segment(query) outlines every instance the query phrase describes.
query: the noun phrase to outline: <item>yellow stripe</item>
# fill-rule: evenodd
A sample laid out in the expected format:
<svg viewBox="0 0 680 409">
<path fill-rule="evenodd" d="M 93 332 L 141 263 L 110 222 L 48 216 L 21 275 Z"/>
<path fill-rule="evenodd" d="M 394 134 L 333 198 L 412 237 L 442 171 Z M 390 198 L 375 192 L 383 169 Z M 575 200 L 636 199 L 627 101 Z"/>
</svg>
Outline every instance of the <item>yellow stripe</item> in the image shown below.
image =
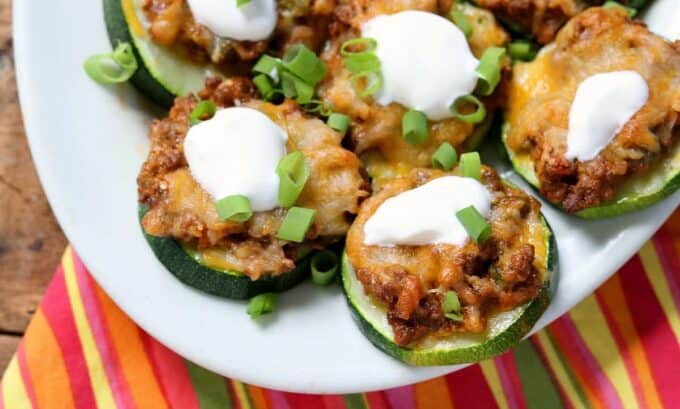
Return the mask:
<svg viewBox="0 0 680 409">
<path fill-rule="evenodd" d="M 634 390 L 617 345 L 609 329 L 603 314 L 597 303 L 595 297 L 588 297 L 574 308 L 570 313 L 576 327 L 587 347 L 592 353 L 602 369 L 612 383 L 619 396 L 624 408 L 637 408 L 638 406 Z"/>
<path fill-rule="evenodd" d="M 15 355 L 9 364 L 2 380 L 2 385 L 3 389 L 2 393 L 4 401 L 4 407 L 8 409 L 27 409 L 32 407 L 24 385 L 22 379 L 16 355 Z"/>
<path fill-rule="evenodd" d="M 243 409 L 253 409 L 244 384 L 238 381 L 232 380 L 232 384 L 235 392 L 236 393 L 236 397 L 240 403 L 240 407 Z"/>
<path fill-rule="evenodd" d="M 660 303 L 677 341 L 680 343 L 680 320 L 678 316 L 676 308 L 664 271 L 654 247 L 652 243 L 648 241 L 641 249 L 639 253 L 646 275 L 652 286 L 655 294 Z"/>
<path fill-rule="evenodd" d="M 545 331 L 539 331 L 536 335 L 536 339 L 541 347 L 551 369 L 559 384 L 561 389 L 566 395 L 572 405 L 577 409 L 585 409 L 586 405 L 581 398 L 577 391 L 572 378 L 567 372 L 555 349 L 549 339 Z"/>
<path fill-rule="evenodd" d="M 66 285 L 69 298 L 73 312 L 77 331 L 82 347 L 85 359 L 87 363 L 89 376 L 94 390 L 95 398 L 98 407 L 103 408 L 115 408 L 115 403 L 107 376 L 93 335 L 86 316 L 77 281 L 73 263 L 71 247 L 68 247 L 62 260 L 65 276 Z"/>
<path fill-rule="evenodd" d="M 493 359 L 483 361 L 479 363 L 480 367 L 485 378 L 500 409 L 509 409 L 509 405 L 503 389 L 499 374 L 497 368 Z"/>
</svg>

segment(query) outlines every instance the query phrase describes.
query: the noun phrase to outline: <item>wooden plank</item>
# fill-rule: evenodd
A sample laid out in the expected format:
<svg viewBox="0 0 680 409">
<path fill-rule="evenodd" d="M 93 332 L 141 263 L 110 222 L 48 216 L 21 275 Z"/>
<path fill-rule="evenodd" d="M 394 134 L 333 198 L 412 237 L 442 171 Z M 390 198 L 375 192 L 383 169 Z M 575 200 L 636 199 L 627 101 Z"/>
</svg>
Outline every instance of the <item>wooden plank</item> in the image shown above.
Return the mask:
<svg viewBox="0 0 680 409">
<path fill-rule="evenodd" d="M 16 90 L 11 33 L 11 13 L 10 0 L 0 0 L 0 97 L 0 216 L 0 291 L 0 332 L 21 333 L 25 329 L 58 262 L 66 242 L 50 210 L 38 180 L 31 158 L 24 132 Z"/>
<path fill-rule="evenodd" d="M 0 335 L 0 377 L 4 371 L 12 357 L 16 349 L 21 338 L 17 336 Z"/>
</svg>

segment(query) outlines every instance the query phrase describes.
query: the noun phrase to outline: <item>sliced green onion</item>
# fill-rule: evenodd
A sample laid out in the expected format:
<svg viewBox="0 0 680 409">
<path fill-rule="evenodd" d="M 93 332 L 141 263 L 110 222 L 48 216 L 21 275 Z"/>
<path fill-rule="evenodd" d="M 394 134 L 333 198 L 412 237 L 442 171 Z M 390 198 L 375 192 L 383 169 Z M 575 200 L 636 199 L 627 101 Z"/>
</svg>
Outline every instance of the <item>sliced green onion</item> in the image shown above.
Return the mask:
<svg viewBox="0 0 680 409">
<path fill-rule="evenodd" d="M 404 114 L 402 118 L 402 136 L 408 143 L 414 145 L 421 144 L 427 140 L 429 131 L 427 118 L 423 112 L 411 110 Z"/>
<path fill-rule="evenodd" d="M 266 75 L 276 82 L 280 81 L 279 80 L 279 74 L 281 63 L 279 59 L 272 57 L 268 55 L 263 55 L 258 61 L 253 68 L 253 72 L 255 72 Z"/>
<path fill-rule="evenodd" d="M 505 48 L 499 47 L 488 47 L 485 51 L 480 60 L 479 65 L 476 70 L 479 77 L 477 88 L 480 95 L 485 96 L 491 95 L 499 83 L 501 78 L 502 62 L 506 52 Z"/>
<path fill-rule="evenodd" d="M 338 113 L 333 113 L 327 118 L 327 123 L 330 128 L 336 130 L 342 134 L 346 133 L 349 127 L 350 123 L 350 118 L 346 115 Z"/>
<path fill-rule="evenodd" d="M 447 291 L 444 295 L 443 311 L 446 317 L 452 320 L 457 321 L 462 321 L 463 317 L 461 313 L 461 305 L 459 299 L 457 295 L 454 291 Z"/>
<path fill-rule="evenodd" d="M 318 100 L 314 99 L 304 106 L 306 110 L 311 113 L 319 113 L 319 115 L 326 117 L 330 116 L 333 112 L 332 107 L 328 103 Z"/>
<path fill-rule="evenodd" d="M 383 81 L 382 73 L 373 71 L 366 71 L 355 74 L 350 77 L 350 81 L 352 86 L 361 98 L 372 95 L 378 91 L 381 88 Z M 359 83 L 362 79 L 367 82 L 366 86 L 362 88 L 360 87 Z"/>
<path fill-rule="evenodd" d="M 624 10 L 628 15 L 631 18 L 635 16 L 637 12 L 637 10 L 631 7 L 627 7 L 621 4 L 616 1 L 611 0 L 607 0 L 602 7 L 602 8 L 607 9 L 619 8 Z"/>
<path fill-rule="evenodd" d="M 276 308 L 277 303 L 278 299 L 278 295 L 274 293 L 264 293 L 266 294 L 261 294 L 254 297 L 249 301 L 247 308 L 247 312 L 251 317 L 252 319 L 256 319 L 265 314 L 273 312 Z"/>
<path fill-rule="evenodd" d="M 240 223 L 246 222 L 251 218 L 253 214 L 250 201 L 246 196 L 238 195 L 231 195 L 233 196 L 228 196 L 220 200 L 215 204 L 218 215 L 222 220 L 228 220 Z"/>
<path fill-rule="evenodd" d="M 282 90 L 285 96 L 296 100 L 299 104 L 306 104 L 312 102 L 314 94 L 314 87 L 305 82 L 294 74 L 285 71 L 281 73 L 282 81 Z"/>
<path fill-rule="evenodd" d="M 361 53 L 345 57 L 343 61 L 344 65 L 349 71 L 353 73 L 357 73 L 367 71 L 378 71 L 381 69 L 381 65 L 380 61 L 376 55 L 371 53 Z"/>
<path fill-rule="evenodd" d="M 454 117 L 462 122 L 474 124 L 482 122 L 486 116 L 486 109 L 483 103 L 473 95 L 469 94 L 457 98 L 451 106 L 450 109 Z M 468 114 L 463 114 L 460 110 L 464 104 L 471 104 L 475 106 L 475 110 Z"/>
<path fill-rule="evenodd" d="M 458 156 L 456 151 L 454 147 L 448 142 L 443 142 L 440 146 L 435 152 L 432 157 L 432 167 L 437 168 L 447 171 L 451 170 L 456 164 L 458 160 Z"/>
<path fill-rule="evenodd" d="M 535 45 L 531 42 L 527 40 L 519 40 L 511 42 L 508 46 L 507 49 L 509 56 L 515 60 L 528 61 L 533 60 L 536 54 L 536 49 Z"/>
<path fill-rule="evenodd" d="M 296 151 L 285 156 L 277 165 L 276 172 L 279 177 L 279 185 L 278 200 L 281 205 L 286 208 L 293 206 L 299 197 L 310 175 L 310 170 L 305 161 L 304 155 L 300 152 Z"/>
<path fill-rule="evenodd" d="M 252 0 L 236 0 L 237 7 L 242 7 L 243 5 L 247 5 Z"/>
<path fill-rule="evenodd" d="M 205 120 L 211 118 L 215 114 L 217 109 L 215 104 L 209 100 L 203 100 L 198 102 L 196 106 L 190 114 L 189 121 L 191 126 L 195 125 Z"/>
<path fill-rule="evenodd" d="M 450 12 L 450 15 L 453 20 L 455 25 L 462 31 L 465 37 L 469 38 L 472 33 L 473 28 L 465 14 L 455 6 Z"/>
<path fill-rule="evenodd" d="M 478 152 L 468 152 L 461 155 L 460 160 L 461 173 L 463 177 L 467 177 L 479 180 L 481 179 L 481 160 L 480 156 Z"/>
<path fill-rule="evenodd" d="M 121 42 L 112 53 L 93 55 L 86 59 L 83 66 L 86 73 L 91 79 L 100 84 L 112 84 L 125 82 L 131 78 L 138 68 L 138 64 L 134 54 L 132 46 L 126 42 Z"/>
<path fill-rule="evenodd" d="M 297 44 L 289 49 L 286 53 L 283 59 L 283 64 L 285 68 L 313 87 L 325 77 L 327 69 L 325 64 L 317 55 L 302 44 Z"/>
<path fill-rule="evenodd" d="M 456 216 L 474 242 L 478 244 L 484 243 L 491 235 L 491 226 L 487 221 L 474 206 L 469 206 L 457 212 Z"/>
<path fill-rule="evenodd" d="M 323 286 L 330 284 L 335 277 L 339 267 L 339 263 L 338 256 L 332 251 L 328 250 L 324 250 L 317 253 L 312 257 L 311 262 L 312 279 L 315 284 Z"/>
<path fill-rule="evenodd" d="M 253 78 L 253 82 L 256 87 L 258 91 L 266 101 L 270 101 L 273 97 L 275 95 L 276 91 L 270 77 L 264 74 L 259 74 Z"/>
<path fill-rule="evenodd" d="M 360 38 L 355 38 L 344 42 L 340 49 L 340 53 L 342 57 L 347 57 L 354 56 L 366 53 L 373 53 L 377 48 L 377 42 L 374 38 L 362 37 Z M 353 47 L 362 48 L 361 51 L 350 51 L 350 48 L 355 48 Z"/>
<path fill-rule="evenodd" d="M 291 207 L 288 211 L 277 233 L 277 238 L 288 241 L 296 242 L 300 243 L 304 241 L 305 236 L 311 225 L 317 210 L 298 207 Z"/>
</svg>

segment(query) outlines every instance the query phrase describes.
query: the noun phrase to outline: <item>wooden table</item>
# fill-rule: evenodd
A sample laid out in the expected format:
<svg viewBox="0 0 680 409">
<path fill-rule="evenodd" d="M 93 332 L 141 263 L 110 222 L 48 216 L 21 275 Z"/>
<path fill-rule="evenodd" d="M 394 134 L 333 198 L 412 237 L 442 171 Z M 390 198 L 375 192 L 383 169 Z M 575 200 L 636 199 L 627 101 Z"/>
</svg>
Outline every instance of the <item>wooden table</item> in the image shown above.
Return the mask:
<svg viewBox="0 0 680 409">
<path fill-rule="evenodd" d="M 66 240 L 55 220 L 40 185 L 29 151 L 23 127 L 16 89 L 11 28 L 11 0 L 0 0 L 0 375 L 4 370 L 41 298 L 42 294 L 52 275 L 66 244 Z"/>
</svg>

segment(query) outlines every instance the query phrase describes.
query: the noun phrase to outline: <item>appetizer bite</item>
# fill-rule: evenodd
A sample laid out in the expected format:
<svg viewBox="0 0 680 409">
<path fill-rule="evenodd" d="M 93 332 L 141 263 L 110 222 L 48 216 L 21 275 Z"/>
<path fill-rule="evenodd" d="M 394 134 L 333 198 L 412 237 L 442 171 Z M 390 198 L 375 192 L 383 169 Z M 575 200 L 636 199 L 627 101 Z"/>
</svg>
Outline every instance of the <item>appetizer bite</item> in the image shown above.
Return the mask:
<svg viewBox="0 0 680 409">
<path fill-rule="evenodd" d="M 555 42 L 545 47 L 533 62 L 516 64 L 511 86 L 503 138 L 514 168 L 548 200 L 568 212 L 586 218 L 597 218 L 630 212 L 650 205 L 667 196 L 680 186 L 680 47 L 650 32 L 643 23 L 631 20 L 625 11 L 620 9 L 591 8 L 571 20 L 558 34 Z"/>
<path fill-rule="evenodd" d="M 362 332 L 379 348 L 393 357 L 413 365 L 442 365 L 479 361 L 503 352 L 518 343 L 530 330 L 549 304 L 555 281 L 552 270 L 555 264 L 556 248 L 552 233 L 540 212 L 540 204 L 524 192 L 504 182 L 492 169 L 480 165 L 475 152 L 462 156 L 461 166 L 450 172 L 431 169 L 416 169 L 405 175 L 385 183 L 382 189 L 364 202 L 348 234 L 343 266 L 343 285 L 353 314 Z"/>
<path fill-rule="evenodd" d="M 178 98 L 166 119 L 153 121 L 150 134 L 151 144 L 150 152 L 138 178 L 138 187 L 143 229 L 154 252 L 167 269 L 185 283 L 200 290 L 221 296 L 242 299 L 262 293 L 286 290 L 310 274 L 305 255 L 340 239 L 345 235 L 362 198 L 368 195 L 359 160 L 353 153 L 341 147 L 342 134 L 330 128 L 323 122 L 306 114 L 290 99 L 277 106 L 257 99 L 253 84 L 244 78 L 219 79 L 214 77 L 206 80 L 206 88 L 197 95 Z"/>
<path fill-rule="evenodd" d="M 327 39 L 329 17 L 334 7 L 334 0 L 282 1 L 262 0 L 104 0 L 105 18 L 110 40 L 114 47 L 121 43 L 131 43 L 140 66 L 130 81 L 145 94 L 161 105 L 169 107 L 175 97 L 199 91 L 207 74 L 245 74 L 249 68 L 247 63 L 256 60 L 266 51 L 279 55 L 292 45 L 302 43 L 313 50 L 319 49 Z"/>
<path fill-rule="evenodd" d="M 516 31 L 531 37 L 541 44 L 546 44 L 552 41 L 560 28 L 570 19 L 588 7 L 602 5 L 605 0 L 479 0 L 473 0 L 477 4 L 491 11 Z M 647 0 L 621 0 L 622 4 L 635 10 L 639 9 L 645 4 Z M 606 1 L 612 6 L 616 2 Z"/>
<path fill-rule="evenodd" d="M 337 7 L 331 33 L 332 39 L 321 57 L 328 67 L 328 73 L 318 89 L 320 98 L 337 112 L 347 116 L 352 120 L 349 135 L 354 151 L 361 156 L 376 185 L 389 178 L 406 173 L 412 168 L 429 166 L 430 157 L 444 142 L 461 151 L 473 150 L 487 131 L 499 99 L 496 90 L 508 65 L 503 46 L 509 38 L 489 12 L 466 4 L 455 4 L 445 1 L 413 1 L 407 2 L 354 0 L 343 2 Z"/>
</svg>

